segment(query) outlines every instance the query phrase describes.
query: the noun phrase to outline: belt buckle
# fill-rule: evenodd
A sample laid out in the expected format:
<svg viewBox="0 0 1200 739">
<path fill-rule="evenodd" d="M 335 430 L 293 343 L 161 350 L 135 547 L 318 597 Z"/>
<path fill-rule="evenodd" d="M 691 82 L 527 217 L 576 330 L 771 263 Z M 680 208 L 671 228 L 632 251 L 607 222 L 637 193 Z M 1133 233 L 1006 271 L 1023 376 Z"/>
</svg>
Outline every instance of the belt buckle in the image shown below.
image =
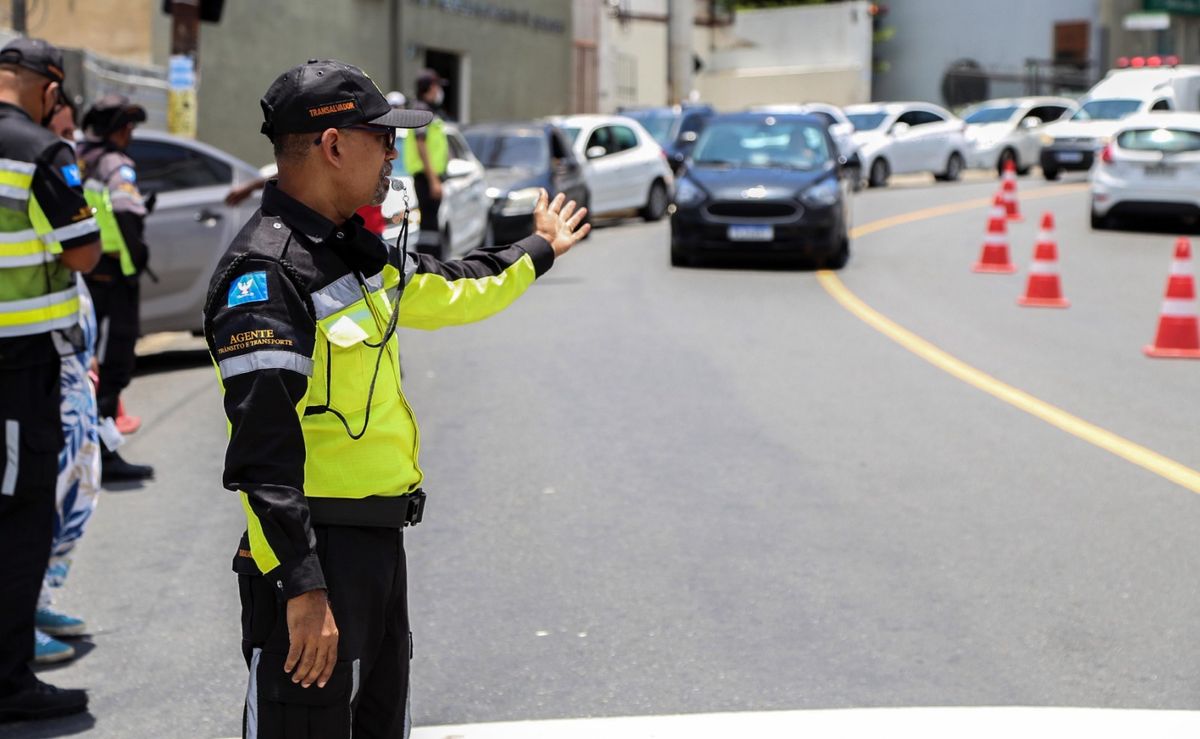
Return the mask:
<svg viewBox="0 0 1200 739">
<path fill-rule="evenodd" d="M 422 521 L 426 498 L 426 494 L 421 488 L 407 495 L 409 498 L 408 505 L 404 527 L 414 526 Z"/>
</svg>

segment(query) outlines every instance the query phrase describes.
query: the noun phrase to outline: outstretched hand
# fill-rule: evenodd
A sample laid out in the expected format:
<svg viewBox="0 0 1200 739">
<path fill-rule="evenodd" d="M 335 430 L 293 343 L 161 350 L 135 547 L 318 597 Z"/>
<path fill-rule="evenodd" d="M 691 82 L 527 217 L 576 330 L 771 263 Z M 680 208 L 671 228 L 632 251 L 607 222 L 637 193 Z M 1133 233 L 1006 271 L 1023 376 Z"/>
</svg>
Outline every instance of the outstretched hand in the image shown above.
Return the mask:
<svg viewBox="0 0 1200 739">
<path fill-rule="evenodd" d="M 582 222 L 587 212 L 586 208 L 577 209 L 574 201 L 567 202 L 564 194 L 560 193 L 551 202 L 546 190 L 541 188 L 534 212 L 535 233 L 548 241 L 557 257 L 562 256 L 588 234 L 591 224 Z"/>
</svg>

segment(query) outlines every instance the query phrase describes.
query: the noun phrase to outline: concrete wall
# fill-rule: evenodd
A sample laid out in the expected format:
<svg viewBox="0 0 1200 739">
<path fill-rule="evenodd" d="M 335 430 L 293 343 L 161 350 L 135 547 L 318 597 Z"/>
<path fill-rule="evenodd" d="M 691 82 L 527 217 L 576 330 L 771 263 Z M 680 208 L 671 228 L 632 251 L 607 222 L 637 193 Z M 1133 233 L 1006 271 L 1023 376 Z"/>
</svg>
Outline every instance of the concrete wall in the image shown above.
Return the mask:
<svg viewBox="0 0 1200 739">
<path fill-rule="evenodd" d="M 880 100 L 921 100 L 943 103 L 940 90 L 944 72 L 956 60 L 967 58 L 975 60 L 986 70 L 1021 72 L 1026 58 L 1051 59 L 1054 49 L 1054 22 L 1088 20 L 1094 25 L 1089 46 L 1092 59 L 1098 61 L 1101 35 L 1099 31 L 1100 0 L 1005 0 L 994 2 L 965 2 L 961 0 L 889 0 L 885 24 L 895 28 L 895 36 L 879 45 L 877 54 L 889 63 L 891 69 L 876 74 L 874 96 Z"/>
<path fill-rule="evenodd" d="M 667 76 L 667 53 L 668 31 L 667 24 L 656 20 L 636 19 L 620 21 L 610 12 L 605 14 L 602 25 L 600 85 L 600 111 L 612 112 L 621 106 L 665 106 L 668 97 Z M 645 17 L 653 16 L 666 18 L 668 0 L 626 0 L 625 7 L 629 12 Z M 632 81 L 625 78 L 632 70 Z"/>
<path fill-rule="evenodd" d="M 151 18 L 160 12 L 160 3 L 155 0 L 76 0 L 69 2 L 42 0 L 35 3 L 28 3 L 27 20 L 29 36 L 43 38 L 59 46 L 86 49 L 94 53 L 131 63 L 147 63 L 151 61 Z"/>
<path fill-rule="evenodd" d="M 697 85 L 703 99 L 722 109 L 735 109 L 755 104 L 819 101 L 847 104 L 869 100 L 871 88 L 872 27 L 867 2 L 856 1 L 820 6 L 738 11 L 733 28 L 722 31 L 715 47 L 705 51 L 706 69 L 698 76 Z"/>
</svg>

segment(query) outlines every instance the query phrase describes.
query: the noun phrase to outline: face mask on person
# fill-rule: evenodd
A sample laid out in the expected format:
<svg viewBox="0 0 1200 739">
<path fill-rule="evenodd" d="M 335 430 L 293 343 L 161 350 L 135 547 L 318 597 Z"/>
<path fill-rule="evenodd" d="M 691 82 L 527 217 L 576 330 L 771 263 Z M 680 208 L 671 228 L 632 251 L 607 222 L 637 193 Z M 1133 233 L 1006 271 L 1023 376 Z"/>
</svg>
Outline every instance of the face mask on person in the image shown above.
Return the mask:
<svg viewBox="0 0 1200 739">
<path fill-rule="evenodd" d="M 433 99 L 433 105 L 440 106 L 444 103 L 445 97 L 444 89 L 438 88 L 435 93 Z"/>
</svg>

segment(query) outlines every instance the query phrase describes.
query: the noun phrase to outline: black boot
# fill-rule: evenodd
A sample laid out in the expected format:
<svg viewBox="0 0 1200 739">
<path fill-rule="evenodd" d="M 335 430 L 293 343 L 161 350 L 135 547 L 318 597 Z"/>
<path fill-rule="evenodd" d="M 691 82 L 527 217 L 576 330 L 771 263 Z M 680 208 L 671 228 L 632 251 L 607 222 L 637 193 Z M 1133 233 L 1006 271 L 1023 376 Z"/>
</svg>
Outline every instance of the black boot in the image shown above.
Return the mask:
<svg viewBox="0 0 1200 739">
<path fill-rule="evenodd" d="M 77 689 L 60 689 L 45 683 L 38 681 L 28 688 L 0 699 L 0 723 L 25 720 L 54 718 L 79 713 L 87 710 L 88 701 L 86 691 Z"/>
<path fill-rule="evenodd" d="M 130 463 L 125 460 L 116 452 L 104 451 L 102 455 L 101 466 L 101 483 L 124 481 L 139 481 L 154 477 L 154 467 L 147 465 L 139 465 Z"/>
</svg>

